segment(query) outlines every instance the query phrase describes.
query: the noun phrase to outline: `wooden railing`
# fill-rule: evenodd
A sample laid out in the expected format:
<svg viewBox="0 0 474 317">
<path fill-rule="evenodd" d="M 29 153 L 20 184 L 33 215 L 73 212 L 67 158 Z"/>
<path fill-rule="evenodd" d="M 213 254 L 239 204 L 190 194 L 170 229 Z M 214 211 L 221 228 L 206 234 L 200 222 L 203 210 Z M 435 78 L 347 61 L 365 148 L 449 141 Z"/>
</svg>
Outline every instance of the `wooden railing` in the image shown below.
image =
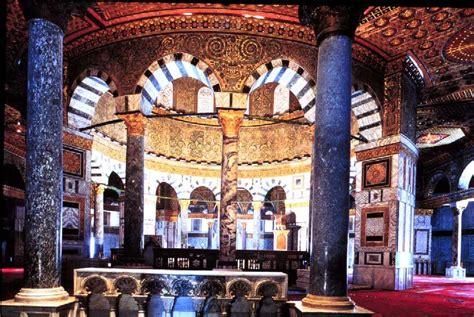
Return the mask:
<svg viewBox="0 0 474 317">
<path fill-rule="evenodd" d="M 283 272 L 288 275 L 289 285 L 295 285 L 297 277 L 297 270 L 308 267 L 309 261 L 309 255 L 307 252 L 293 251 L 270 251 L 248 250 L 237 250 L 236 254 L 237 260 L 237 267 L 243 271 L 256 271 Z M 161 269 L 198 270 L 208 270 L 217 268 L 218 250 L 192 249 L 168 249 L 154 248 L 154 269 Z"/>
</svg>

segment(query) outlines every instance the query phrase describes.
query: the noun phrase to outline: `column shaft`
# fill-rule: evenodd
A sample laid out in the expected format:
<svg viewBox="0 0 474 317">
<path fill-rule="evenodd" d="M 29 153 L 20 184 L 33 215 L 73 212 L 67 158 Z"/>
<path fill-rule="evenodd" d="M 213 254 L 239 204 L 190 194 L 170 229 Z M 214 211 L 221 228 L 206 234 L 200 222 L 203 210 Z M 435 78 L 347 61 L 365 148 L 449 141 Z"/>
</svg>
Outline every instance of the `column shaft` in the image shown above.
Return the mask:
<svg viewBox="0 0 474 317">
<path fill-rule="evenodd" d="M 242 121 L 245 110 L 225 109 L 219 109 L 218 112 L 223 131 L 222 162 L 221 171 L 221 193 L 220 216 L 220 247 L 219 260 L 222 263 L 235 261 L 236 257 L 237 209 L 238 151 L 240 125 Z"/>
<path fill-rule="evenodd" d="M 254 215 L 253 219 L 254 223 L 253 232 L 254 230 L 253 237 L 253 249 L 258 251 L 259 247 L 260 234 L 261 220 L 261 209 L 263 204 L 260 202 L 253 202 L 253 207 Z"/>
<path fill-rule="evenodd" d="M 351 100 L 351 50 L 352 40 L 346 35 L 334 35 L 323 40 L 319 47 L 318 56 L 317 92 L 316 103 L 317 112 L 315 123 L 315 140 L 313 149 L 312 192 L 311 217 L 312 221 L 311 244 L 311 264 L 309 293 L 319 296 L 347 296 L 347 277 L 346 268 L 349 201 L 349 186 L 350 122 Z"/>
<path fill-rule="evenodd" d="M 63 96 L 62 92 L 63 74 L 63 32 L 57 25 L 42 19 L 31 19 L 29 25 L 28 70 L 27 93 L 26 176 L 26 211 L 24 232 L 25 236 L 25 288 L 51 288 L 60 286 L 62 224 L 63 180 L 63 139 L 62 132 Z"/>
<path fill-rule="evenodd" d="M 457 207 L 452 208 L 453 212 L 453 220 L 452 243 L 452 266 L 461 267 L 461 252 L 462 230 L 462 213 Z"/>
<path fill-rule="evenodd" d="M 126 173 L 125 203 L 124 210 L 124 244 L 125 254 L 127 258 L 139 258 L 142 256 L 143 240 L 143 224 L 144 202 L 144 131 L 146 122 L 146 118 L 139 113 L 120 116 L 124 121 L 127 127 Z"/>
<path fill-rule="evenodd" d="M 95 248 L 95 252 L 94 257 L 103 256 L 104 234 L 104 191 L 105 189 L 103 185 L 98 185 L 95 189 L 95 197 L 94 220 L 94 230 Z"/>
</svg>

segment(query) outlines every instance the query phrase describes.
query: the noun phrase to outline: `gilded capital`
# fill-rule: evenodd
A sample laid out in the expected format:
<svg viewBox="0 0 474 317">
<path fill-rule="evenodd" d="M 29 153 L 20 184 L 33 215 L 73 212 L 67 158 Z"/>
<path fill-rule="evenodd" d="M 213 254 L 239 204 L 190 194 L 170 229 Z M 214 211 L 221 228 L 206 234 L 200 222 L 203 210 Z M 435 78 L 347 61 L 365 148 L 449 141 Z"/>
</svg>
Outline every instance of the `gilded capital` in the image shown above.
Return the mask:
<svg viewBox="0 0 474 317">
<path fill-rule="evenodd" d="M 179 200 L 179 204 L 182 212 L 183 211 L 188 210 L 190 204 L 190 200 Z"/>
<path fill-rule="evenodd" d="M 101 184 L 96 184 L 95 189 L 96 195 L 103 195 L 105 190 L 105 186 Z"/>
<path fill-rule="evenodd" d="M 416 208 L 415 209 L 415 215 L 432 216 L 433 214 L 433 209 Z"/>
<path fill-rule="evenodd" d="M 333 35 L 345 35 L 352 38 L 354 36 L 355 30 L 363 13 L 364 8 L 358 5 L 336 6 L 299 5 L 299 15 L 301 23 L 314 29 L 318 46 L 326 38 Z"/>
<path fill-rule="evenodd" d="M 234 109 L 218 109 L 218 116 L 220 124 L 221 124 L 224 136 L 229 137 L 238 137 L 240 129 L 241 124 L 242 124 L 245 111 L 243 108 L 238 110 Z"/>
<path fill-rule="evenodd" d="M 134 113 L 132 114 L 119 114 L 118 117 L 122 119 L 124 122 L 127 128 L 127 133 L 128 135 L 137 136 L 143 136 L 145 132 L 146 122 L 147 124 L 147 118 L 140 113 Z"/>
</svg>

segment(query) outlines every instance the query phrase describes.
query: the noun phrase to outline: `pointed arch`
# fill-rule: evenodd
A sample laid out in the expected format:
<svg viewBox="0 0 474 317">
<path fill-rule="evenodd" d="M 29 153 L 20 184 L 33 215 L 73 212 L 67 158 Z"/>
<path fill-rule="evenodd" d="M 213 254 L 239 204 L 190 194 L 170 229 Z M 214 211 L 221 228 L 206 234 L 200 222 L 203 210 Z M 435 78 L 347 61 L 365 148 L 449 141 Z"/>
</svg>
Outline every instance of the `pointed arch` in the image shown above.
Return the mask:
<svg viewBox="0 0 474 317">
<path fill-rule="evenodd" d="M 99 100 L 104 93 L 109 92 L 116 98 L 118 95 L 118 90 L 112 78 L 105 72 L 94 69 L 88 69 L 79 75 L 74 82 L 71 87 L 72 94 L 67 108 L 68 114 L 68 126 L 76 128 L 82 128 L 90 125 L 93 116 L 95 112 L 95 108 Z"/>
<path fill-rule="evenodd" d="M 458 185 L 458 189 L 465 190 L 471 188 L 473 184 L 474 172 L 474 160 L 471 160 L 466 166 L 463 170 L 459 179 Z"/>
<path fill-rule="evenodd" d="M 374 141 L 382 137 L 382 121 L 381 108 L 375 94 L 371 88 L 366 85 L 360 85 L 354 84 L 352 88 L 351 104 L 352 110 L 356 118 L 360 135 L 366 138 L 369 142 Z"/>
<path fill-rule="evenodd" d="M 265 64 L 260 65 L 246 80 L 243 90 L 244 93 L 251 93 L 258 88 L 268 83 L 277 83 L 287 88 L 295 95 L 299 102 L 301 107 L 305 111 L 305 116 L 310 122 L 314 122 L 314 110 L 316 91 L 315 92 L 316 85 L 315 81 L 306 70 L 293 61 L 285 59 L 277 59 Z"/>
<path fill-rule="evenodd" d="M 220 90 L 220 85 L 216 76 L 212 70 L 207 64 L 191 54 L 185 53 L 174 53 L 166 56 L 152 63 L 140 78 L 135 89 L 135 94 L 141 94 L 141 111 L 146 115 L 150 114 L 160 91 L 171 82 L 176 79 L 184 77 L 191 77 L 200 81 L 215 92 Z"/>
<path fill-rule="evenodd" d="M 165 182 L 162 182 L 157 186 L 156 193 L 157 198 L 156 203 L 156 210 L 159 211 L 159 210 L 179 212 L 180 208 L 178 198 L 176 191 L 170 184 Z"/>
<path fill-rule="evenodd" d="M 199 186 L 193 190 L 190 194 L 190 198 L 191 202 L 189 208 L 190 212 L 209 213 L 213 213 L 217 211 L 215 207 L 216 207 L 216 199 L 215 195 L 212 190 L 205 186 Z"/>
</svg>

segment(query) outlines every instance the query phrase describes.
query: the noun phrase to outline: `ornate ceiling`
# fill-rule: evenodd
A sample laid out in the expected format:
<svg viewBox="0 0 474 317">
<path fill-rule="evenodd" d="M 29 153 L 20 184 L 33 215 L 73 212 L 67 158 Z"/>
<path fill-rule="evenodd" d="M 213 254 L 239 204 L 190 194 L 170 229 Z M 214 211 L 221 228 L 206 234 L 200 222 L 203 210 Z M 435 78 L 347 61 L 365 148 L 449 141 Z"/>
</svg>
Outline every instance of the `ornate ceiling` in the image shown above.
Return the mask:
<svg viewBox="0 0 474 317">
<path fill-rule="evenodd" d="M 445 8 L 371 7 L 366 10 L 356 32 L 355 44 L 371 53 L 369 60 L 374 62 L 369 67 L 381 70 L 388 61 L 408 52 L 413 53 L 425 77 L 426 82 L 417 118 L 419 130 L 437 127 L 463 127 L 467 133 L 474 123 L 468 119 L 473 112 L 474 86 L 474 68 L 473 46 L 474 38 L 474 8 Z M 234 33 L 288 40 L 311 46 L 315 43 L 314 31 L 299 24 L 298 5 L 270 5 L 222 4 L 97 2 L 89 7 L 84 16 L 73 16 L 68 24 L 65 36 L 65 60 L 76 60 L 102 47 L 136 38 L 175 33 L 204 32 Z M 27 25 L 18 0 L 7 0 L 7 44 L 6 55 L 7 77 L 6 90 L 7 102 L 22 109 L 26 100 L 24 96 L 26 67 Z M 362 50 L 355 50 L 355 54 L 364 54 Z"/>
</svg>

